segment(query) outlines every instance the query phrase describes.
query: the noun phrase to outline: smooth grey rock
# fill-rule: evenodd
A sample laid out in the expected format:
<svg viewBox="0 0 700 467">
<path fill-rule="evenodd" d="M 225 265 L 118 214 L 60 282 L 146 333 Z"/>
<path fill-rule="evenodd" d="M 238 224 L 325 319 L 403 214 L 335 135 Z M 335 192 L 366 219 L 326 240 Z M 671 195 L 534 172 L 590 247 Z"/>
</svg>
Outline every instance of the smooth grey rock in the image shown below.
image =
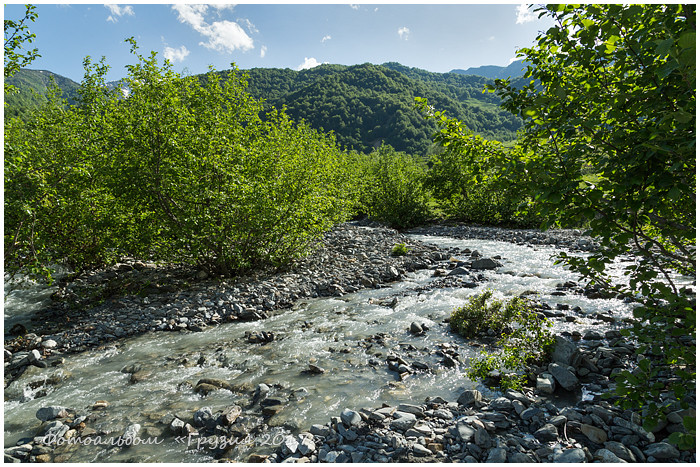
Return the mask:
<svg viewBox="0 0 700 467">
<path fill-rule="evenodd" d="M 604 444 L 608 440 L 608 436 L 605 430 L 588 424 L 581 424 L 581 432 L 591 441 L 598 444 Z"/>
<path fill-rule="evenodd" d="M 479 427 L 476 431 L 474 436 L 474 440 L 477 446 L 483 449 L 489 448 L 491 445 L 491 438 L 487 431 L 483 428 Z"/>
<path fill-rule="evenodd" d="M 584 450 L 579 448 L 575 448 L 573 449 L 568 449 L 564 451 L 559 453 L 555 453 L 553 457 L 553 462 L 558 463 L 582 463 L 586 462 L 586 456 Z"/>
<path fill-rule="evenodd" d="M 555 336 L 555 346 L 552 355 L 552 362 L 557 363 L 566 366 L 572 365 L 572 361 L 577 349 L 576 345 L 567 339 L 563 337 L 559 336 Z"/>
<path fill-rule="evenodd" d="M 411 428 L 416 424 L 417 420 L 415 415 L 401 412 L 396 412 L 395 415 L 396 417 L 396 413 L 401 413 L 402 415 L 395 419 L 390 423 L 390 427 L 392 430 L 405 431 Z"/>
<path fill-rule="evenodd" d="M 496 448 L 490 450 L 487 458 L 485 462 L 488 463 L 505 463 L 507 459 L 507 452 L 505 448 Z"/>
<path fill-rule="evenodd" d="M 458 267 L 455 267 L 457 268 L 451 270 L 447 275 L 448 276 L 464 275 L 468 275 L 470 273 L 469 269 L 466 268 L 462 266 Z"/>
<path fill-rule="evenodd" d="M 602 462 L 611 463 L 626 463 L 625 461 L 619 458 L 612 452 L 607 449 L 600 449 L 595 452 L 594 457 Z"/>
<path fill-rule="evenodd" d="M 359 413 L 348 408 L 347 408 L 341 413 L 340 417 L 343 423 L 348 427 L 357 426 L 363 421 Z"/>
<path fill-rule="evenodd" d="M 122 436 L 123 439 L 128 439 L 133 440 L 138 437 L 138 435 L 141 429 L 141 425 L 137 423 L 135 424 L 129 425 L 125 430 Z"/>
<path fill-rule="evenodd" d="M 477 390 L 467 390 L 460 395 L 457 401 L 460 405 L 467 406 L 473 405 L 475 402 L 483 400 L 482 394 Z"/>
<path fill-rule="evenodd" d="M 420 334 L 424 333 L 424 331 L 420 324 L 416 322 L 412 322 L 410 325 L 409 331 L 413 334 Z"/>
<path fill-rule="evenodd" d="M 314 435 L 326 438 L 330 433 L 330 428 L 326 426 L 317 424 L 315 424 L 310 427 L 309 432 Z"/>
<path fill-rule="evenodd" d="M 510 400 L 504 397 L 499 397 L 499 398 L 492 400 L 489 406 L 492 410 L 508 410 L 512 408 L 512 405 Z"/>
<path fill-rule="evenodd" d="M 304 436 L 300 434 L 298 437 L 299 444 L 298 445 L 298 452 L 304 456 L 308 455 L 316 450 L 316 446 L 313 440 L 313 436 Z"/>
<path fill-rule="evenodd" d="M 429 456 L 433 454 L 429 449 L 422 445 L 418 443 L 417 443 L 413 445 L 413 451 L 414 455 L 421 457 Z"/>
<path fill-rule="evenodd" d="M 471 268 L 478 270 L 483 270 L 487 269 L 488 270 L 497 268 L 503 265 L 502 264 L 490 258 L 481 258 L 476 260 L 471 263 Z"/>
<path fill-rule="evenodd" d="M 664 442 L 660 442 L 651 444 L 644 449 L 644 454 L 647 456 L 652 456 L 657 459 L 678 459 L 680 456 L 680 452 L 673 446 L 668 443 Z"/>
<path fill-rule="evenodd" d="M 615 441 L 608 441 L 604 443 L 604 447 L 621 459 L 633 463 L 638 461 L 632 451 L 623 444 L 619 442 Z"/>
<path fill-rule="evenodd" d="M 543 373 L 537 377 L 536 388 L 539 391 L 548 394 L 553 394 L 556 388 L 556 383 L 554 378 L 551 374 L 547 373 Z"/>
<path fill-rule="evenodd" d="M 524 463 L 533 463 L 536 461 L 531 457 L 525 453 L 517 452 L 508 454 L 508 460 L 507 458 L 508 463 L 513 463 L 517 464 Z"/>
<path fill-rule="evenodd" d="M 297 440 L 294 436 L 289 435 L 284 438 L 281 447 L 282 451 L 285 455 L 289 455 L 293 454 L 298 451 L 299 444 Z"/>
<path fill-rule="evenodd" d="M 523 420 L 529 420 L 534 417 L 536 417 L 542 414 L 542 410 L 537 407 L 529 407 L 521 412 L 519 417 Z"/>
<path fill-rule="evenodd" d="M 557 429 L 554 425 L 547 423 L 535 432 L 534 435 L 536 438 L 542 442 L 555 441 L 558 439 L 558 433 Z"/>
<path fill-rule="evenodd" d="M 456 427 L 456 430 L 459 437 L 465 443 L 470 441 L 474 437 L 476 430 L 470 426 L 465 423 L 459 422 Z"/>
<path fill-rule="evenodd" d="M 398 411 L 413 414 L 417 416 L 422 416 L 424 415 L 424 411 L 422 407 L 416 405 L 410 404 L 400 404 L 397 409 Z"/>
<path fill-rule="evenodd" d="M 569 370 L 565 367 L 556 363 L 550 363 L 548 367 L 548 371 L 555 379 L 557 383 L 567 391 L 572 391 L 576 389 L 579 384 L 578 378 Z"/>
<path fill-rule="evenodd" d="M 68 415 L 65 408 L 60 406 L 41 407 L 36 413 L 36 418 L 42 421 L 46 421 L 53 420 L 57 418 L 61 418 Z"/>
</svg>

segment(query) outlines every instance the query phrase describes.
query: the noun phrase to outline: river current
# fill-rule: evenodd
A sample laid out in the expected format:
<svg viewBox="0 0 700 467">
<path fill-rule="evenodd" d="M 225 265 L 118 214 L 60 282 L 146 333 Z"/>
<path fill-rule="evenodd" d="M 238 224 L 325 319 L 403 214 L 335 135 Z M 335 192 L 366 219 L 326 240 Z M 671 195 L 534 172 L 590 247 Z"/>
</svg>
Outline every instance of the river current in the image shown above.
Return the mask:
<svg viewBox="0 0 700 467">
<path fill-rule="evenodd" d="M 379 289 L 369 289 L 340 297 L 306 300 L 269 319 L 254 322 L 222 324 L 198 333 L 152 333 L 124 340 L 117 345 L 67 356 L 62 366 L 40 370 L 34 367 L 5 390 L 5 447 L 14 446 L 20 439 L 33 436 L 41 423 L 34 414 L 43 406 L 64 406 L 86 414 L 97 400 L 109 402 L 93 427 L 119 437 L 128 425 L 141 424 L 140 437 L 157 436 L 164 442 L 121 449 L 104 446 L 80 446 L 69 460 L 75 462 L 135 460 L 169 462 L 210 460 L 208 452 L 174 442 L 158 421 L 168 414 L 189 418 L 198 408 L 209 407 L 215 412 L 233 404 L 245 406 L 257 384 L 266 383 L 274 390 L 296 395 L 283 411 L 272 417 L 269 437 L 295 427 L 304 430 L 313 424 L 323 424 L 347 407 L 355 409 L 407 402 L 419 403 L 429 396 L 455 400 L 464 389 L 481 387 L 465 377 L 466 362 L 480 350 L 477 344 L 450 333 L 445 319 L 470 296 L 490 288 L 499 299 L 537 291 L 537 298 L 566 315 L 574 315 L 573 308 L 580 307 L 573 320 L 555 319 L 555 333 L 597 329 L 603 332 L 616 324 L 604 323 L 592 317 L 599 313 L 618 319 L 630 316 L 631 306 L 615 299 L 589 299 L 581 295 L 552 295 L 557 285 L 577 278 L 561 266 L 552 266 L 555 247 L 517 245 L 503 242 L 414 235 L 414 239 L 451 249 L 476 249 L 485 257 L 501 256 L 502 267 L 483 273 L 487 278 L 475 288 L 425 288 L 434 279 L 432 269 L 409 274 L 401 281 Z M 5 302 L 5 326 L 21 321 L 21 317 L 48 299 L 50 289 L 10 293 Z M 402 379 L 386 365 L 386 355 L 395 355 L 430 368 Z M 241 392 L 221 390 L 202 396 L 192 389 L 201 378 L 221 379 L 241 388 Z M 440 347 L 457 345 L 461 364 L 450 369 L 441 364 Z M 276 339 L 266 344 L 249 343 L 245 332 L 272 332 Z M 407 331 L 412 322 L 426 325 L 429 331 L 417 337 Z M 139 365 L 142 377 L 134 384 L 130 373 L 121 371 L 130 365 Z M 305 373 L 310 362 L 326 370 L 318 376 Z M 249 451 L 241 448 L 239 460 L 245 460 Z"/>
</svg>

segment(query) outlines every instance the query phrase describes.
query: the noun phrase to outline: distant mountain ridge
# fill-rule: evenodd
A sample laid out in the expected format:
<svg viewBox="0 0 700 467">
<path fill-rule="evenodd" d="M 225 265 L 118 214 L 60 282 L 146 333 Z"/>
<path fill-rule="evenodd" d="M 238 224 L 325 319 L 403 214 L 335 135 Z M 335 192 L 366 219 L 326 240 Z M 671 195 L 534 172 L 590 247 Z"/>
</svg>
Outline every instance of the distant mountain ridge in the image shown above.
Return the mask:
<svg viewBox="0 0 700 467">
<path fill-rule="evenodd" d="M 522 60 L 517 60 L 507 66 L 501 66 L 489 65 L 477 67 L 472 67 L 465 70 L 459 69 L 450 70 L 450 73 L 465 75 L 473 75 L 480 76 L 491 79 L 503 79 L 510 78 L 514 79 L 522 77 L 524 73 L 523 70 L 528 65 Z"/>
<path fill-rule="evenodd" d="M 425 120 L 414 107 L 414 97 L 426 97 L 432 106 L 462 121 L 468 129 L 487 138 L 508 141 L 515 139 L 521 124 L 520 119 L 501 109 L 498 97 L 493 94 L 483 92 L 484 86 L 493 81 L 487 77 L 454 73 L 436 73 L 391 62 L 382 65 L 364 64 L 351 66 L 326 64 L 302 71 L 276 68 L 255 68 L 243 71 L 248 74 L 248 90 L 253 97 L 264 99 L 267 107 L 286 108 L 287 113 L 294 119 L 307 121 L 312 127 L 333 132 L 339 144 L 349 149 L 367 152 L 384 143 L 390 144 L 397 150 L 425 156 L 435 149 L 432 138 L 438 127 L 432 120 Z M 48 76 L 53 76 L 70 100 L 79 85 L 73 81 L 47 71 L 23 70 L 8 81 L 17 85 L 21 92 L 14 98 L 7 98 L 12 115 L 16 115 L 40 104 L 32 90 L 39 94 L 45 93 Z M 111 87 L 121 86 L 119 80 L 107 84 Z"/>
</svg>

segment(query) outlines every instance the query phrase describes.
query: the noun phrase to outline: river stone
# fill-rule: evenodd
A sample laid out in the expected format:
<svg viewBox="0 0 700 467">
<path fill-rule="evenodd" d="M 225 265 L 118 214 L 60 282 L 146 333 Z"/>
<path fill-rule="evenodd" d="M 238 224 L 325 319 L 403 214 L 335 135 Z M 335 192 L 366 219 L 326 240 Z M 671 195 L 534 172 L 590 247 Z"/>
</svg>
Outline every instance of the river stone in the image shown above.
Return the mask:
<svg viewBox="0 0 700 467">
<path fill-rule="evenodd" d="M 459 436 L 463 442 L 469 442 L 474 436 L 476 430 L 470 426 L 465 423 L 457 423 L 456 429 Z"/>
<path fill-rule="evenodd" d="M 287 455 L 291 455 L 295 453 L 298 449 L 299 445 L 298 441 L 296 440 L 294 436 L 289 435 L 284 438 L 281 447 L 283 454 Z"/>
<path fill-rule="evenodd" d="M 528 455 L 524 453 L 518 452 L 513 453 L 509 453 L 507 461 L 514 464 L 529 463 L 533 463 L 536 461 Z"/>
<path fill-rule="evenodd" d="M 476 260 L 471 263 L 471 268 L 478 270 L 487 270 L 494 269 L 498 267 L 502 266 L 502 264 L 490 258 L 481 258 Z"/>
<path fill-rule="evenodd" d="M 474 440 L 477 446 L 483 449 L 489 448 L 491 445 L 491 438 L 485 428 L 479 427 L 476 431 L 474 436 Z"/>
<path fill-rule="evenodd" d="M 415 405 L 411 404 L 407 404 L 403 403 L 405 404 L 400 404 L 397 409 L 398 411 L 413 414 L 417 416 L 421 416 L 422 417 L 424 415 L 424 411 L 422 407 Z"/>
<path fill-rule="evenodd" d="M 340 417 L 343 423 L 348 427 L 357 426 L 361 423 L 362 419 L 359 413 L 348 408 L 347 408 L 341 413 Z"/>
<path fill-rule="evenodd" d="M 133 444 L 133 440 L 137 438 L 139 433 L 141 429 L 141 425 L 137 423 L 135 424 L 129 425 L 125 430 L 122 436 L 123 439 L 131 439 Z"/>
<path fill-rule="evenodd" d="M 557 383 L 567 391 L 572 391 L 577 388 L 579 382 L 577 377 L 569 370 L 565 367 L 556 363 L 550 363 L 548 367 L 548 371 L 555 379 Z"/>
<path fill-rule="evenodd" d="M 313 437 L 308 435 L 305 436 L 301 434 L 298 437 L 299 444 L 298 447 L 298 452 L 304 456 L 308 455 L 316 450 L 316 446 L 313 440 Z"/>
<path fill-rule="evenodd" d="M 46 421 L 53 420 L 57 418 L 63 418 L 69 415 L 64 407 L 58 406 L 41 407 L 36 413 L 36 418 L 42 421 Z"/>
<path fill-rule="evenodd" d="M 457 267 L 449 272 L 447 275 L 450 276 L 463 275 L 467 275 L 471 272 L 466 268 L 462 266 L 458 267 Z"/>
<path fill-rule="evenodd" d="M 318 436 L 324 438 L 330 435 L 330 428 L 326 426 L 318 424 L 315 424 L 310 427 L 309 432 L 313 435 Z"/>
<path fill-rule="evenodd" d="M 393 413 L 395 418 L 398 414 L 401 414 L 390 423 L 390 427 L 392 430 L 405 431 L 413 427 L 417 422 L 415 415 L 403 412 L 397 412 Z"/>
<path fill-rule="evenodd" d="M 488 463 L 505 463 L 507 459 L 507 453 L 506 449 L 502 448 L 495 448 L 490 451 L 487 458 L 485 462 Z"/>
<path fill-rule="evenodd" d="M 614 441 L 608 441 L 604 443 L 604 447 L 615 454 L 619 458 L 628 462 L 638 462 L 635 456 L 630 449 L 620 442 Z"/>
<path fill-rule="evenodd" d="M 433 454 L 431 450 L 430 450 L 424 446 L 418 443 L 417 443 L 413 445 L 413 451 L 414 455 L 421 457 L 428 456 Z"/>
<path fill-rule="evenodd" d="M 543 373 L 537 377 L 536 389 L 541 392 L 548 394 L 554 393 L 556 387 L 556 383 L 554 378 L 551 374 L 547 373 Z"/>
<path fill-rule="evenodd" d="M 608 436 L 606 432 L 602 429 L 588 424 L 581 424 L 581 432 L 590 440 L 595 443 L 599 444 L 603 444 L 608 440 Z"/>
<path fill-rule="evenodd" d="M 660 442 L 651 444 L 644 449 L 644 454 L 647 456 L 652 456 L 657 459 L 678 459 L 680 456 L 680 452 L 673 446 L 668 443 L 664 442 Z"/>
<path fill-rule="evenodd" d="M 508 410 L 512 408 L 512 405 L 510 400 L 504 397 L 500 397 L 495 399 L 489 404 L 489 408 L 493 410 Z"/>
<path fill-rule="evenodd" d="M 560 364 L 566 366 L 571 365 L 574 356 L 576 352 L 577 348 L 572 342 L 565 338 L 560 336 L 555 336 L 555 345 L 554 350 L 552 354 L 552 361 Z"/>
<path fill-rule="evenodd" d="M 595 458 L 602 462 L 609 463 L 626 463 L 625 461 L 619 458 L 612 452 L 607 449 L 599 449 L 594 454 Z"/>
<path fill-rule="evenodd" d="M 582 463 L 586 462 L 586 456 L 584 450 L 579 448 L 575 448 L 569 449 L 554 454 L 553 459 L 553 463 Z"/>
<path fill-rule="evenodd" d="M 529 420 L 534 417 L 538 416 L 542 414 L 542 410 L 536 407 L 529 407 L 521 412 L 519 417 L 523 420 Z"/>
<path fill-rule="evenodd" d="M 557 429 L 553 424 L 547 423 L 535 432 L 534 435 L 536 438 L 542 442 L 555 441 L 558 439 L 558 433 Z"/>
<path fill-rule="evenodd" d="M 467 390 L 460 395 L 457 401 L 460 405 L 467 406 L 473 405 L 474 403 L 482 400 L 482 394 L 477 390 Z"/>
</svg>

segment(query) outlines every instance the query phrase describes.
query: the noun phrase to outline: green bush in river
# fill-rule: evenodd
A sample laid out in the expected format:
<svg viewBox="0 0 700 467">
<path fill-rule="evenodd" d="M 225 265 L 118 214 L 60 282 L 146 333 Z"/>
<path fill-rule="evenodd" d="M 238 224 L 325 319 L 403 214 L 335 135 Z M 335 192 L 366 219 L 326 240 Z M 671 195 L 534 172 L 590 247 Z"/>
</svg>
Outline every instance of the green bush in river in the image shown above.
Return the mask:
<svg viewBox="0 0 700 467">
<path fill-rule="evenodd" d="M 496 353 L 482 351 L 478 357 L 472 359 L 470 368 L 467 374 L 471 379 L 487 379 L 497 370 L 500 374 L 500 384 L 503 389 L 511 388 L 521 389 L 526 379 L 524 372 L 528 365 L 547 356 L 554 343 L 554 337 L 550 331 L 551 324 L 546 318 L 539 315 L 529 301 L 519 298 L 514 298 L 505 302 L 498 300 L 490 300 L 493 294 L 490 290 L 470 297 L 466 305 L 453 310 L 450 320 L 451 329 L 463 336 L 469 338 L 478 337 L 487 333 L 500 336 L 495 345 L 500 348 Z"/>
</svg>

